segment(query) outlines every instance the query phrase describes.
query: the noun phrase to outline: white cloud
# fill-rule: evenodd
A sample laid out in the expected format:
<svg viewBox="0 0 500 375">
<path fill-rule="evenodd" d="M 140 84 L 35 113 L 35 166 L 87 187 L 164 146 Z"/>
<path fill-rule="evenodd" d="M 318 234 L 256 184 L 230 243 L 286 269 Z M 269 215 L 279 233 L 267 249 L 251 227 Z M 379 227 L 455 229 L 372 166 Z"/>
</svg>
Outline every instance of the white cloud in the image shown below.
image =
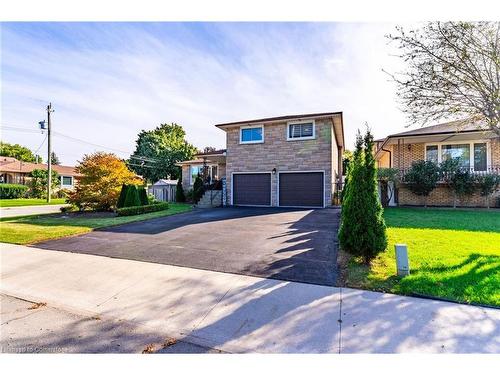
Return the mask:
<svg viewBox="0 0 500 375">
<path fill-rule="evenodd" d="M 166 24 L 144 29 L 141 25 L 69 24 L 51 29 L 72 40 L 70 44 L 52 42 L 53 33 L 42 38 L 20 32 L 22 25 L 12 28 L 3 26 L 2 63 L 2 124 L 33 126 L 44 116 L 44 105 L 51 99 L 56 110 L 54 117 L 54 130 L 113 148 L 133 152 L 136 134 L 142 129 L 150 129 L 163 122 L 177 122 L 184 126 L 189 141 L 200 147 L 208 145 L 225 147 L 224 133 L 212 125 L 219 122 L 310 112 L 343 111 L 347 145 L 352 147 L 355 131 L 367 120 L 377 138 L 401 130 L 405 120 L 395 104 L 395 88 L 381 69 L 394 69 L 395 59 L 389 57 L 384 35 L 393 27 L 385 24 L 234 24 L 211 24 L 207 26 L 210 38 L 192 34 L 190 29 Z M 65 163 L 72 164 L 85 153 L 93 151 L 94 147 L 54 138 L 54 149 Z M 22 143 L 34 149 L 40 144 L 43 136 L 3 131 L 2 140 Z"/>
</svg>

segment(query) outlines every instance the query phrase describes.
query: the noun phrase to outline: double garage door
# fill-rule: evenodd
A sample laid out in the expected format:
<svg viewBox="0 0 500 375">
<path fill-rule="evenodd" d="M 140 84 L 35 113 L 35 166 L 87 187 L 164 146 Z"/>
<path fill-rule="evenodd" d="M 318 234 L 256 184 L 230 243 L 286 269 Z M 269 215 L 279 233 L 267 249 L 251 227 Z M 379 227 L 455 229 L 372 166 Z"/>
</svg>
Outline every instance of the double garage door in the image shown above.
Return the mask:
<svg viewBox="0 0 500 375">
<path fill-rule="evenodd" d="M 285 207 L 323 207 L 324 201 L 324 176 L 323 172 L 295 172 L 291 173 L 278 173 L 278 205 Z M 267 206 L 271 205 L 271 173 L 251 173 L 239 174 L 235 173 L 233 176 L 233 205 Z"/>
</svg>

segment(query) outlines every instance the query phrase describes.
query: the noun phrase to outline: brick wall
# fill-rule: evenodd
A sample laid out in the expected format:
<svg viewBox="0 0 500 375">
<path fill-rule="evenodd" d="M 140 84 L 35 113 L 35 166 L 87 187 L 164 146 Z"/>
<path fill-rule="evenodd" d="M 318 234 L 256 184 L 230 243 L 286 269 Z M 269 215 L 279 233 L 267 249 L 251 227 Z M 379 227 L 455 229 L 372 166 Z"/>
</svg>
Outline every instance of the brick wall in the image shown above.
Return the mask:
<svg viewBox="0 0 500 375">
<path fill-rule="evenodd" d="M 384 147 L 391 150 L 393 154 L 393 168 L 406 169 L 410 167 L 412 162 L 425 159 L 425 143 L 411 144 L 409 148 L 407 144 L 401 143 L 398 150 L 398 144 Z M 440 206 L 453 206 L 454 200 L 454 195 L 451 189 L 443 185 L 439 185 L 430 195 L 427 200 L 427 205 Z M 408 189 L 402 185 L 399 190 L 399 205 L 423 205 L 423 198 L 415 195 Z M 491 166 L 496 167 L 500 167 L 500 138 L 490 140 L 489 156 Z M 477 191 L 473 195 L 462 202 L 456 203 L 460 206 L 469 207 L 482 207 L 486 206 L 486 200 Z M 384 155 L 384 159 L 379 161 L 379 167 L 388 167 L 388 152 Z M 500 191 L 490 198 L 490 205 L 494 206 L 496 201 L 496 197 L 500 195 Z"/>
<path fill-rule="evenodd" d="M 315 119 L 316 139 L 310 140 L 303 140 L 287 141 L 287 129 L 286 122 L 271 123 L 264 126 L 264 143 L 256 144 L 239 144 L 239 127 L 230 128 L 226 129 L 227 137 L 227 151 L 226 168 L 228 204 L 230 204 L 231 190 L 231 175 L 235 172 L 271 172 L 275 167 L 277 171 L 299 171 L 320 170 L 325 171 L 325 197 L 327 204 L 331 204 L 332 188 L 332 148 L 336 150 L 337 146 L 333 134 L 333 125 L 330 119 Z M 272 187 L 271 202 L 272 206 L 277 206 L 277 184 L 278 172 L 272 178 Z"/>
<path fill-rule="evenodd" d="M 442 185 L 438 185 L 427 198 L 427 205 L 432 206 L 454 206 L 454 195 L 452 190 L 446 186 Z M 399 187 L 398 195 L 399 199 L 399 205 L 415 205 L 419 206 L 424 205 L 424 198 L 416 195 L 403 185 L 404 186 Z M 486 207 L 486 198 L 481 196 L 477 190 L 472 196 L 468 197 L 461 201 L 457 199 L 457 206 L 466 207 Z M 498 192 L 490 198 L 490 206 L 495 207 L 496 197 L 500 197 L 500 192 Z"/>
</svg>

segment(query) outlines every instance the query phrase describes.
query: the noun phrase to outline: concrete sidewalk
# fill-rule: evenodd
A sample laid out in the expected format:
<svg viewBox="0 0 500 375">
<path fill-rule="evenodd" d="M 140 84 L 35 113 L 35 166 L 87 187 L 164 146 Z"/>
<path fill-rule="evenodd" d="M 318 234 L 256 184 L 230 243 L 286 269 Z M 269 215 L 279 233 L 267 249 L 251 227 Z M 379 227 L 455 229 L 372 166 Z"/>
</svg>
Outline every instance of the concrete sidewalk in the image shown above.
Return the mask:
<svg viewBox="0 0 500 375">
<path fill-rule="evenodd" d="M 61 213 L 60 208 L 68 205 L 64 204 L 60 204 L 56 205 L 48 205 L 30 206 L 8 207 L 4 207 L 0 208 L 0 217 L 3 218 L 21 216 L 30 215 L 34 215 L 54 213 Z"/>
<path fill-rule="evenodd" d="M 323 353 L 372 352 L 385 353 L 396 352 L 477 352 L 500 353 L 500 311 L 496 310 L 350 289 L 296 283 L 164 265 L 79 254 L 43 250 L 21 246 L 1 244 L 1 293 L 76 311 L 91 316 L 121 320 L 164 336 L 183 340 L 190 343 L 229 352 Z"/>
</svg>

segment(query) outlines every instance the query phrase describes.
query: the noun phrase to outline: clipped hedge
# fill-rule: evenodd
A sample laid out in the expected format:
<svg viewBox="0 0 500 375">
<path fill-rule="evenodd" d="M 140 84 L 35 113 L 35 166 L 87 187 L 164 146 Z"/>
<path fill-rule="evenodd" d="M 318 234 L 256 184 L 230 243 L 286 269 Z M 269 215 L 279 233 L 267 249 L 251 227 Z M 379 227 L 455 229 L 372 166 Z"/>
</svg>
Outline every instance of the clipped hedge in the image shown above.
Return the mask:
<svg viewBox="0 0 500 375">
<path fill-rule="evenodd" d="M 28 186 L 19 184 L 0 184 L 0 199 L 13 199 L 22 198 L 28 190 Z"/>
<path fill-rule="evenodd" d="M 165 210 L 169 208 L 169 206 L 168 202 L 160 202 L 162 203 L 158 203 L 149 205 L 140 206 L 126 207 L 118 209 L 117 208 L 117 212 L 118 216 L 129 216 L 142 214 L 159 211 Z"/>
</svg>

